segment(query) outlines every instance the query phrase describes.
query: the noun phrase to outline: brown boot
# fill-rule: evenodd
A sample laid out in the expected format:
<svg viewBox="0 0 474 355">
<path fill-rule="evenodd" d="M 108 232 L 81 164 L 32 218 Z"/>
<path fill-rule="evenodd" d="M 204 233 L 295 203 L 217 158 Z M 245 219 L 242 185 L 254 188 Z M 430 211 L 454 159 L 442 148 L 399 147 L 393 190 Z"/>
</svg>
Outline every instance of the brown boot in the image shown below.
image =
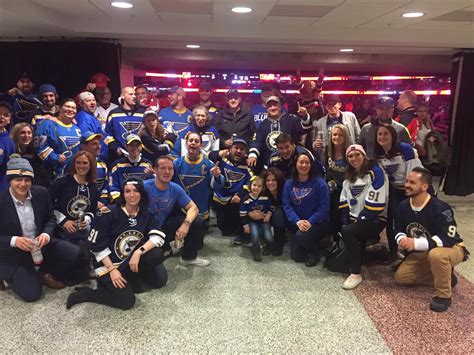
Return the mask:
<svg viewBox="0 0 474 355">
<path fill-rule="evenodd" d="M 43 284 L 52 289 L 61 289 L 65 287 L 66 285 L 62 282 L 56 279 L 55 279 L 53 275 L 49 273 L 45 273 L 47 274 L 40 274 L 42 279 Z"/>
</svg>

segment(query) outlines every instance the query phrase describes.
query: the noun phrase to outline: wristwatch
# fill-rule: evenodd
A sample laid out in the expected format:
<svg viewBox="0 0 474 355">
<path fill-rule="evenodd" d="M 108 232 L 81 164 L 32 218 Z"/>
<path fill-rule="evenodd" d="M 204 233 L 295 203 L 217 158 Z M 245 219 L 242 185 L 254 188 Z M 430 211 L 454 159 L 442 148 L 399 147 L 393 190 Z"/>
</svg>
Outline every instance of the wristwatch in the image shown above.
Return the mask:
<svg viewBox="0 0 474 355">
<path fill-rule="evenodd" d="M 140 251 L 142 255 L 145 254 L 146 250 L 143 246 L 139 248 Z"/>
</svg>

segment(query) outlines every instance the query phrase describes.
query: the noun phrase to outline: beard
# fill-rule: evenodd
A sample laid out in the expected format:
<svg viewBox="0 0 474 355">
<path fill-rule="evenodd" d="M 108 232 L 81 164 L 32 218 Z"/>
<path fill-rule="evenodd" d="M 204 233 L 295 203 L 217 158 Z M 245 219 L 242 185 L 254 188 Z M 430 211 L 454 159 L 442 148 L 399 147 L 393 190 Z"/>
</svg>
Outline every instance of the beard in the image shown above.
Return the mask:
<svg viewBox="0 0 474 355">
<path fill-rule="evenodd" d="M 415 197 L 422 193 L 422 190 L 420 189 L 405 188 L 405 195 L 408 197 Z"/>
</svg>

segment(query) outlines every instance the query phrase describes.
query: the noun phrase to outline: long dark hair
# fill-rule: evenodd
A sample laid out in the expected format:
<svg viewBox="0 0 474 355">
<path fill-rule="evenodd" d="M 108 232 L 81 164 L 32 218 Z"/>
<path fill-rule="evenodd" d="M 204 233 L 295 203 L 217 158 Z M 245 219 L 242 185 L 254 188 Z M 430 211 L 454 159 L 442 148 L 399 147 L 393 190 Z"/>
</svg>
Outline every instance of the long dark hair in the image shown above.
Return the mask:
<svg viewBox="0 0 474 355">
<path fill-rule="evenodd" d="M 377 127 L 375 131 L 375 138 L 374 155 L 376 158 L 380 157 L 385 156 L 388 158 L 390 158 L 394 156 L 401 151 L 397 133 L 393 126 L 389 125 L 382 125 Z M 390 150 L 386 153 L 382 146 L 379 144 L 377 140 L 377 136 L 378 132 L 381 128 L 385 128 L 389 131 L 392 138 L 392 142 Z"/>
<path fill-rule="evenodd" d="M 261 176 L 264 182 L 264 191 L 265 195 L 271 198 L 273 198 L 273 196 L 266 186 L 266 181 L 269 176 L 272 175 L 274 176 L 277 183 L 277 198 L 278 200 L 281 196 L 285 181 L 285 178 L 283 174 L 279 169 L 274 167 L 270 167 L 261 174 Z"/>
<path fill-rule="evenodd" d="M 139 206 L 140 212 L 138 213 L 146 213 L 148 210 L 148 200 L 149 200 L 147 192 L 145 189 L 143 182 L 140 178 L 131 177 L 126 179 L 121 188 L 121 192 L 120 196 L 118 200 L 119 205 L 123 207 L 126 203 L 124 196 L 124 190 L 126 185 L 129 184 L 133 184 L 137 190 L 140 194 L 140 201 Z"/>
<path fill-rule="evenodd" d="M 315 163 L 314 159 L 308 151 L 303 151 L 299 153 L 298 153 L 295 158 L 293 162 L 292 171 L 292 180 L 295 181 L 299 181 L 299 178 L 298 173 L 296 168 L 297 162 L 300 157 L 304 155 L 304 156 L 308 157 L 309 161 L 310 161 L 309 180 L 314 180 L 318 175 L 318 174 L 315 167 Z"/>
</svg>

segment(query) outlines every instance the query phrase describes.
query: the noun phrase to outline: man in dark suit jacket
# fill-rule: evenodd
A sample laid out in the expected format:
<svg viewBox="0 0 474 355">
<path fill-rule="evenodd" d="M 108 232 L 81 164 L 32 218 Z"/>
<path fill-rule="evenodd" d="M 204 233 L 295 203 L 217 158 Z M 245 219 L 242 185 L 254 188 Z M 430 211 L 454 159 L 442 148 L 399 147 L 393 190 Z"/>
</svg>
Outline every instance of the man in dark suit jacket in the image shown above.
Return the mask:
<svg viewBox="0 0 474 355">
<path fill-rule="evenodd" d="M 66 242 L 59 240 L 53 236 L 56 225 L 56 219 L 47 189 L 40 186 L 32 186 L 33 170 L 29 162 L 18 155 L 12 155 L 7 165 L 7 177 L 9 181 L 9 189 L 0 193 L 0 205 L 2 209 L 0 216 L 0 282 L 6 281 L 9 286 L 19 297 L 28 302 L 33 302 L 39 299 L 42 294 L 41 278 L 50 288 L 60 288 L 65 286 L 51 275 L 59 261 L 66 264 L 75 262 L 80 256 L 67 248 Z M 33 253 L 38 247 L 41 251 L 33 263 Z M 36 271 L 35 265 L 39 268 L 39 275 Z"/>
</svg>

